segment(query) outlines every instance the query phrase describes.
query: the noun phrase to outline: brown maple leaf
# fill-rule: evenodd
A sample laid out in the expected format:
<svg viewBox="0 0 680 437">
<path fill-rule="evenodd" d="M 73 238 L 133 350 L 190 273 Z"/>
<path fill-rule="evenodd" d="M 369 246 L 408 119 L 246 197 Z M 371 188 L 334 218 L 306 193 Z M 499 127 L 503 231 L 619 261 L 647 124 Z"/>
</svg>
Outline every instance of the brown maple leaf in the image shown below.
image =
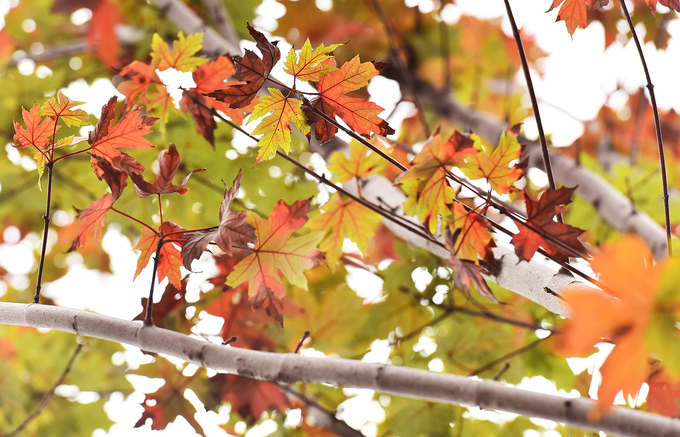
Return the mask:
<svg viewBox="0 0 680 437">
<path fill-rule="evenodd" d="M 539 229 L 546 234 L 558 240 L 568 247 L 579 253 L 585 252 L 585 248 L 578 238 L 585 231 L 572 226 L 554 221 L 554 216 L 567 210 L 564 205 L 569 204 L 574 188 L 561 187 L 557 191 L 549 188 L 543 193 L 538 201 L 532 200 L 528 193 L 524 191 L 528 218 L 527 223 L 535 229 Z M 518 233 L 513 236 L 512 243 L 515 247 L 515 251 L 519 258 L 526 261 L 530 260 L 539 246 L 544 248 L 553 259 L 564 262 L 573 254 L 560 245 L 525 226 L 520 225 Z"/>
<path fill-rule="evenodd" d="M 141 199 L 153 194 L 161 195 L 159 194 L 177 193 L 181 195 L 189 190 L 185 187 L 193 173 L 197 171 L 203 171 L 203 169 L 197 169 L 188 174 L 180 186 L 173 185 L 172 180 L 176 174 L 181 164 L 180 156 L 175 145 L 171 143 L 169 149 L 161 151 L 157 159 L 159 168 L 154 183 L 150 183 L 144 180 L 142 176 L 134 173 L 129 174 L 134 183 L 137 194 Z"/>
<path fill-rule="evenodd" d="M 237 60 L 235 78 L 246 83 L 230 84 L 225 88 L 206 94 L 208 96 L 229 104 L 230 108 L 242 108 L 248 106 L 255 97 L 269 75 L 273 66 L 277 63 L 280 58 L 280 50 L 276 47 L 277 42 L 270 42 L 261 32 L 257 31 L 249 24 L 246 25 L 248 29 L 263 57 L 259 58 L 255 53 L 249 50 L 245 50 L 245 56 Z"/>
<path fill-rule="evenodd" d="M 238 193 L 242 176 L 240 171 L 235 179 L 231 188 L 227 188 L 225 183 L 225 194 L 219 211 L 220 224 L 218 230 L 204 230 L 184 233 L 184 235 L 187 239 L 182 249 L 182 257 L 185 268 L 191 270 L 191 264 L 194 259 L 198 259 L 206 249 L 207 245 L 214 241 L 227 255 L 232 256 L 232 247 L 234 244 L 244 246 L 249 243 L 256 241 L 254 229 L 250 224 L 246 223 L 247 215 L 246 211 L 232 211 L 229 207 Z"/>
<path fill-rule="evenodd" d="M 446 248 L 450 251 L 452 255 L 447 261 L 453 270 L 454 274 L 454 283 L 457 288 L 465 289 L 469 297 L 471 285 L 474 285 L 477 292 L 481 295 L 489 298 L 498 303 L 498 301 L 482 276 L 483 269 L 479 265 L 472 261 L 459 258 L 455 255 L 455 237 L 447 228 L 445 243 Z"/>
</svg>

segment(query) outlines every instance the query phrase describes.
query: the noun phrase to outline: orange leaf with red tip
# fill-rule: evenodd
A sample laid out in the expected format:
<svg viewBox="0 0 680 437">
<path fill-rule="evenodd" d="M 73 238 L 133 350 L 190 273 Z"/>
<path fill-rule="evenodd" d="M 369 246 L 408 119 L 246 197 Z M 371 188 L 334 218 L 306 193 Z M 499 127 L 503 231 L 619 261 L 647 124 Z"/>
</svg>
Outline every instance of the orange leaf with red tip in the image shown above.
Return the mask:
<svg viewBox="0 0 680 437">
<path fill-rule="evenodd" d="M 378 74 L 378 71 L 371 62 L 361 64 L 358 56 L 343 65 L 337 70 L 321 78 L 317 86 L 320 96 L 311 103 L 314 107 L 332 119 L 337 115 L 349 125 L 351 129 L 362 136 L 369 137 L 374 132 L 383 136 L 393 134 L 394 130 L 379 115 L 384 110 L 374 103 L 358 98 L 350 97 L 344 94 L 367 86 L 370 79 Z M 337 130 L 330 129 L 325 125 L 326 121 L 317 114 L 307 108 L 306 112 L 311 123 L 316 122 L 320 123 L 314 132 L 322 143 L 333 138 Z"/>
<path fill-rule="evenodd" d="M 437 130 L 412 162 L 409 170 L 398 182 L 408 197 L 404 205 L 404 210 L 407 214 L 417 216 L 432 234 L 436 231 L 439 216 L 446 217 L 451 215 L 451 204 L 454 198 L 454 192 L 447 179 L 447 173 L 455 166 L 460 166 L 472 156 L 478 154 L 479 150 L 473 147 L 473 142 L 469 137 L 458 132 L 454 132 L 448 140 L 444 141 Z"/>
<path fill-rule="evenodd" d="M 182 245 L 175 240 L 182 240 L 181 235 L 182 227 L 170 221 L 163 222 L 162 229 L 164 234 L 175 233 L 167 238 L 174 242 L 164 242 L 158 254 L 158 260 L 157 277 L 159 282 L 167 277 L 176 288 L 180 288 L 182 278 L 180 268 L 182 264 L 181 252 L 174 244 Z M 148 228 L 144 228 L 137 244 L 134 249 L 140 250 L 142 252 L 138 260 L 137 269 L 134 277 L 136 278 L 147 265 L 151 257 L 156 251 L 159 238 L 158 233 Z"/>
<path fill-rule="evenodd" d="M 150 85 L 153 83 L 159 84 L 161 82 L 155 71 L 157 66 L 155 62 L 148 64 L 137 61 L 133 61 L 132 63 L 124 67 L 118 75 L 126 79 L 118 85 L 118 91 L 125 95 L 128 109 L 132 106 L 137 96 L 144 96 L 145 98 Z"/>
<path fill-rule="evenodd" d="M 248 282 L 250 299 L 255 305 L 264 305 L 268 312 L 282 324 L 282 305 L 280 301 L 285 292 L 280 276 L 286 279 L 292 284 L 307 290 L 307 281 L 303 271 L 312 267 L 320 254 L 316 247 L 323 237 L 323 233 L 315 232 L 292 238 L 291 234 L 306 223 L 311 199 L 299 201 L 289 205 L 280 199 L 267 221 L 252 212 L 248 212 L 247 223 L 254 227 L 257 240 L 253 253 L 237 264 L 232 273 L 228 276 L 226 284 L 232 288 Z"/>
<path fill-rule="evenodd" d="M 574 188 L 561 187 L 558 191 L 549 188 L 543 193 L 538 201 L 533 201 L 525 190 L 524 196 L 526 203 L 528 219 L 527 223 L 533 227 L 558 240 L 578 253 L 582 253 L 586 250 L 578 238 L 584 231 L 580 229 L 554 220 L 556 215 L 567 210 L 564 206 L 570 202 Z M 544 248 L 553 259 L 566 262 L 572 253 L 550 239 L 546 239 L 540 234 L 523 225 L 519 225 L 519 232 L 513 236 L 512 243 L 515 247 L 515 252 L 521 260 L 530 260 L 539 246 Z"/>
<path fill-rule="evenodd" d="M 524 175 L 522 168 L 524 163 L 519 163 L 510 167 L 511 163 L 521 157 L 523 147 L 517 140 L 517 136 L 519 132 L 519 125 L 516 126 L 502 134 L 497 148 L 490 154 L 484 151 L 467 160 L 467 164 L 459 166 L 466 176 L 473 180 L 482 179 L 486 179 L 490 185 L 492 189 L 499 193 L 506 194 L 518 191 L 520 190 L 513 184 Z"/>
</svg>

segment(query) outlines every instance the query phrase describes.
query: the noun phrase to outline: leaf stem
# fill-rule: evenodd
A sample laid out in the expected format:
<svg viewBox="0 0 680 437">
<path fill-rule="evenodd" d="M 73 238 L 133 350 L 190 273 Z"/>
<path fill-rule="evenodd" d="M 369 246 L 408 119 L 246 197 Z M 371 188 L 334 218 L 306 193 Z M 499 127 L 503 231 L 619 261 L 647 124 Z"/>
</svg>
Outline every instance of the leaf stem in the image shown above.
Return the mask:
<svg viewBox="0 0 680 437">
<path fill-rule="evenodd" d="M 661 174 L 663 187 L 663 197 L 668 250 L 669 256 L 672 256 L 672 238 L 671 223 L 669 203 L 669 194 L 664 149 L 659 116 L 654 89 L 641 45 L 625 1 L 619 0 L 621 6 L 629 26 L 632 35 L 637 48 L 644 72 L 647 82 L 646 86 L 649 92 L 654 117 L 656 137 L 658 146 L 659 157 Z"/>
<path fill-rule="evenodd" d="M 504 0 L 508 16 L 510 22 L 520 58 L 531 101 L 535 119 L 537 124 L 542 153 L 543 161 L 549 183 L 550 189 L 557 190 L 556 185 L 551 164 L 549 151 L 545 134 L 543 127 L 537 100 L 531 76 L 525 51 L 523 45 L 520 33 L 515 20 L 508 0 Z M 557 215 L 558 222 L 565 223 L 561 213 Z"/>
<path fill-rule="evenodd" d="M 128 218 L 129 219 L 134 221 L 149 229 L 155 233 L 159 232 L 154 228 L 140 220 L 125 213 L 113 207 L 110 207 L 110 210 Z"/>
<path fill-rule="evenodd" d="M 144 321 L 144 326 L 152 326 L 154 325 L 152 317 L 153 301 L 153 297 L 160 255 L 160 251 L 164 242 L 164 235 L 161 234 L 159 237 L 154 258 L 154 262 L 150 288 L 149 295 L 146 308 L 146 313 Z"/>
</svg>

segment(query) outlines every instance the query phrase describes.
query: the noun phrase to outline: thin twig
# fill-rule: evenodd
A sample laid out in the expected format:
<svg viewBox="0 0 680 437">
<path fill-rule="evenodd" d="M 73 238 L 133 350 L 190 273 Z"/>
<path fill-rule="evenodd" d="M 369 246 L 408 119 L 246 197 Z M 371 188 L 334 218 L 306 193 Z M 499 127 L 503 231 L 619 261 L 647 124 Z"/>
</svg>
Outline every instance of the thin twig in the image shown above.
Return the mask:
<svg viewBox="0 0 680 437">
<path fill-rule="evenodd" d="M 430 129 L 427 122 L 421 101 L 414 83 L 413 78 L 402 58 L 397 39 L 381 5 L 379 0 L 371 0 L 378 17 L 386 31 L 392 57 L 395 61 L 400 72 L 409 89 L 414 101 L 426 138 L 430 138 Z"/>
<path fill-rule="evenodd" d="M 548 179 L 550 188 L 556 190 L 556 185 L 552 167 L 550 160 L 550 156 L 540 114 L 537 100 L 530 72 L 526 55 L 523 46 L 520 33 L 516 23 L 508 0 L 504 0 L 507 12 L 511 25 L 516 43 L 528 89 L 532 104 L 534 114 L 538 129 L 544 165 Z M 562 215 L 558 213 L 557 218 L 560 223 L 564 223 Z"/>
<path fill-rule="evenodd" d="M 529 344 L 504 355 L 501 357 L 485 365 L 470 373 L 469 376 L 475 376 L 487 370 L 492 368 L 498 364 L 509 359 L 513 357 L 521 354 L 537 346 L 546 339 L 550 337 L 549 334 L 546 338 L 538 339 Z"/>
<path fill-rule="evenodd" d="M 637 48 L 647 82 L 646 86 L 649 92 L 655 123 L 655 129 L 658 147 L 660 165 L 663 187 L 663 195 L 665 219 L 665 224 L 669 256 L 672 256 L 672 238 L 671 223 L 669 203 L 669 194 L 664 150 L 659 115 L 655 95 L 654 88 L 638 36 L 627 7 L 624 0 L 619 0 Z"/>
<path fill-rule="evenodd" d="M 45 165 L 48 172 L 48 181 L 46 205 L 46 211 L 43 217 L 44 221 L 44 228 L 41 251 L 39 267 L 34 298 L 34 303 L 39 304 L 40 302 L 40 296 L 42 284 L 47 246 L 48 235 L 50 222 L 52 190 L 53 180 L 53 172 L 54 162 L 49 162 Z"/>
<path fill-rule="evenodd" d="M 300 350 L 303 345 L 304 341 L 310 336 L 310 331 L 308 330 L 306 330 L 303 335 L 296 348 L 295 351 L 296 355 Z"/>
<path fill-rule="evenodd" d="M 68 362 L 66 367 L 59 378 L 48 392 L 43 397 L 39 405 L 17 428 L 8 434 L 7 434 L 2 437 L 15 437 L 33 420 L 37 417 L 48 404 L 53 396 L 57 387 L 61 385 L 70 371 L 76 358 L 83 348 L 83 344 L 79 344 L 72 354 Z"/>
</svg>

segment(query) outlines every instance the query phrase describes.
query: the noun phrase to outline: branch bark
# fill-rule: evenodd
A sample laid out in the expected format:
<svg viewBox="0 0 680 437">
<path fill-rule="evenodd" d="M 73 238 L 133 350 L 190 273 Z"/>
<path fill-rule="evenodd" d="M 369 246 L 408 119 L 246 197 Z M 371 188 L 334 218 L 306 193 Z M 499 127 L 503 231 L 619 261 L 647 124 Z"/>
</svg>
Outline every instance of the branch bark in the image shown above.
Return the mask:
<svg viewBox="0 0 680 437">
<path fill-rule="evenodd" d="M 301 356 L 297 354 L 264 352 L 223 346 L 153 326 L 148 326 L 93 313 L 47 305 L 10 303 L 0 302 L 0 324 L 4 324 L 53 329 L 132 345 L 148 351 L 170 355 L 200 366 L 262 380 L 287 383 L 301 382 L 330 384 L 336 386 L 371 389 L 377 392 L 442 403 L 474 405 L 486 409 L 497 409 L 531 417 L 538 417 L 563 423 L 574 427 L 636 437 L 671 437 L 680 435 L 680 420 L 622 407 L 615 407 L 597 423 L 588 422 L 587 415 L 596 402 L 585 398 L 573 399 L 523 390 L 492 381 L 473 380 L 462 376 L 438 373 L 387 365 L 372 364 L 337 358 L 321 358 Z"/>
</svg>

